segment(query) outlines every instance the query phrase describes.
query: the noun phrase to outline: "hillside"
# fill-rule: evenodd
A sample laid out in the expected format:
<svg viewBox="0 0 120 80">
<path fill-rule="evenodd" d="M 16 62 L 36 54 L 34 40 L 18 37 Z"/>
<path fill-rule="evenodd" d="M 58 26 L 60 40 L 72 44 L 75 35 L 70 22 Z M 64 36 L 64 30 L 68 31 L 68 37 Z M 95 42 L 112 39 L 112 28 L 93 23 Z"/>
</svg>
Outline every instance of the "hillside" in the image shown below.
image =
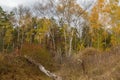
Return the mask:
<svg viewBox="0 0 120 80">
<path fill-rule="evenodd" d="M 38 56 L 29 53 L 29 56 L 27 53 L 27 55 L 37 62 L 41 63 L 45 68 L 54 73 L 62 77 L 63 80 L 120 80 L 120 50 L 116 49 L 109 52 L 106 52 L 102 53 L 97 51 L 93 49 L 87 49 L 76 55 L 75 56 L 68 59 L 66 58 L 62 64 L 57 63 L 49 54 L 49 60 L 41 58 L 40 55 L 41 57 L 43 53 L 39 53 L 39 55 L 37 54 Z M 52 80 L 49 77 L 39 70 L 38 66 L 37 66 L 33 64 L 28 61 L 27 60 L 23 55 L 17 56 L 12 55 L 14 54 L 0 54 L 0 80 L 36 80 Z M 83 66 L 79 60 L 85 61 L 84 62 L 84 69 Z"/>
</svg>

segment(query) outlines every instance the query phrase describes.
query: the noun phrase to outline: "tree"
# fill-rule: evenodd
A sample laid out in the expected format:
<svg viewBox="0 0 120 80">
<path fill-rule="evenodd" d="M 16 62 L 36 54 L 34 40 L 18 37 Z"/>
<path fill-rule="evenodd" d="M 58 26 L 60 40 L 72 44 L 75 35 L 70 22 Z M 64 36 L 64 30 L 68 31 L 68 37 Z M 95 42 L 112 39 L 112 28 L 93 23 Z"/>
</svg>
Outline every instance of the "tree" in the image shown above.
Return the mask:
<svg viewBox="0 0 120 80">
<path fill-rule="evenodd" d="M 61 16 L 61 22 L 64 22 L 59 24 L 62 24 L 61 27 L 64 27 L 64 23 L 65 24 L 69 27 L 64 28 L 64 34 L 63 32 L 64 36 L 65 41 L 64 39 L 65 46 L 64 47 L 66 52 L 65 52 L 67 56 L 70 56 L 72 52 L 73 46 L 72 45 L 74 34 L 74 30 L 70 27 L 77 27 L 75 28 L 82 26 L 77 24 L 81 23 L 81 18 L 84 18 L 86 14 L 85 10 L 82 9 L 79 4 L 77 4 L 76 0 L 61 0 L 60 2 L 59 0 L 59 5 L 57 7 L 57 13 L 60 18 Z M 68 35 L 70 36 L 67 36 Z"/>
<path fill-rule="evenodd" d="M 89 21 L 90 19 L 90 31 L 92 39 L 92 46 L 98 48 L 98 49 L 101 48 L 105 48 L 107 45 L 107 40 L 109 36 L 109 32 L 108 31 L 109 29 L 108 28 L 110 20 L 109 16 L 111 15 L 109 15 L 110 9 L 111 8 L 107 7 L 107 3 L 108 4 L 106 0 L 98 0 L 96 4 L 93 8 L 91 13 L 90 14 Z"/>
<path fill-rule="evenodd" d="M 3 53 L 5 48 L 7 50 L 9 46 L 10 48 L 10 44 L 12 41 L 12 37 L 13 39 L 12 35 L 13 29 L 11 19 L 13 15 L 12 11 L 11 13 L 7 13 L 4 11 L 3 10 L 0 6 L 0 42 L 2 43 L 0 43 L 2 46 Z"/>
<path fill-rule="evenodd" d="M 111 44 L 114 46 L 116 46 L 120 44 L 120 36 L 119 38 L 120 32 L 120 25 L 119 20 L 120 22 L 120 14 L 119 10 L 120 8 L 119 4 L 119 0 L 115 0 L 115 1 L 110 0 L 107 6 L 110 8 L 110 20 L 111 18 L 109 25 L 110 23 L 111 28 L 112 26 L 111 30 L 112 28 L 111 32 L 112 30 Z"/>
</svg>

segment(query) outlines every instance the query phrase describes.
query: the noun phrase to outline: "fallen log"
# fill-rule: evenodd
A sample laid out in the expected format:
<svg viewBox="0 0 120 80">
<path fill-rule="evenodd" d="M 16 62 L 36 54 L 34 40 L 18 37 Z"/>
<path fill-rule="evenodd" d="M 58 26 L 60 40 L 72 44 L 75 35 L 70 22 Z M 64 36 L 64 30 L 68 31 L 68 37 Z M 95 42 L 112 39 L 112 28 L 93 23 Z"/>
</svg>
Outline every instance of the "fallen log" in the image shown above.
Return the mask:
<svg viewBox="0 0 120 80">
<path fill-rule="evenodd" d="M 53 73 L 46 69 L 45 68 L 44 66 L 39 63 L 38 63 L 34 60 L 27 56 L 24 56 L 25 59 L 35 65 L 38 66 L 40 71 L 41 71 L 46 75 L 54 80 L 61 80 L 63 79 L 59 76 Z"/>
</svg>

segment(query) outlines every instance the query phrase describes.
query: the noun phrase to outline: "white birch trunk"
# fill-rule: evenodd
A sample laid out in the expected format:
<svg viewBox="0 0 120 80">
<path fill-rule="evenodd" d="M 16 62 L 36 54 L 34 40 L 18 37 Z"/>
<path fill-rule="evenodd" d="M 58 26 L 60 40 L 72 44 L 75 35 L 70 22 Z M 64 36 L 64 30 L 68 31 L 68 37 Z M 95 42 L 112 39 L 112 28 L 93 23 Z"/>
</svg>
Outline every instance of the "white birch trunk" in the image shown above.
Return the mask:
<svg viewBox="0 0 120 80">
<path fill-rule="evenodd" d="M 39 67 L 40 72 L 41 71 L 46 75 L 54 80 L 61 80 L 63 79 L 59 76 L 53 73 L 52 73 L 46 69 L 45 68 L 44 66 L 39 63 L 36 62 L 30 58 L 26 56 L 25 55 L 25 59 L 26 59 L 30 62 L 34 64 Z"/>
<path fill-rule="evenodd" d="M 69 47 L 69 52 L 68 56 L 72 55 L 71 54 L 72 48 L 72 44 L 74 31 L 73 30 L 70 38 Z"/>
</svg>

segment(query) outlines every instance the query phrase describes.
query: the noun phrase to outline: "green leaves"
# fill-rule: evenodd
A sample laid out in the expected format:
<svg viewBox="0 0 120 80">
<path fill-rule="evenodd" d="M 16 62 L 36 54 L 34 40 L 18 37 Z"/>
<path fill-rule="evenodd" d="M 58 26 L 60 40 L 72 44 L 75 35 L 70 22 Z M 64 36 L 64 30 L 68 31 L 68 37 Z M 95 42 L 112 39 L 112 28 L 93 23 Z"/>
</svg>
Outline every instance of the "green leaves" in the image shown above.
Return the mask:
<svg viewBox="0 0 120 80">
<path fill-rule="evenodd" d="M 0 48 L 2 48 L 3 51 L 5 47 L 3 46 L 9 46 L 7 45 L 11 44 L 11 43 L 13 39 L 13 34 L 12 36 L 13 28 L 11 20 L 11 16 L 12 18 L 11 12 L 10 14 L 3 11 L 3 10 L 0 6 L 0 39 L 2 42 L 2 46 Z"/>
</svg>

